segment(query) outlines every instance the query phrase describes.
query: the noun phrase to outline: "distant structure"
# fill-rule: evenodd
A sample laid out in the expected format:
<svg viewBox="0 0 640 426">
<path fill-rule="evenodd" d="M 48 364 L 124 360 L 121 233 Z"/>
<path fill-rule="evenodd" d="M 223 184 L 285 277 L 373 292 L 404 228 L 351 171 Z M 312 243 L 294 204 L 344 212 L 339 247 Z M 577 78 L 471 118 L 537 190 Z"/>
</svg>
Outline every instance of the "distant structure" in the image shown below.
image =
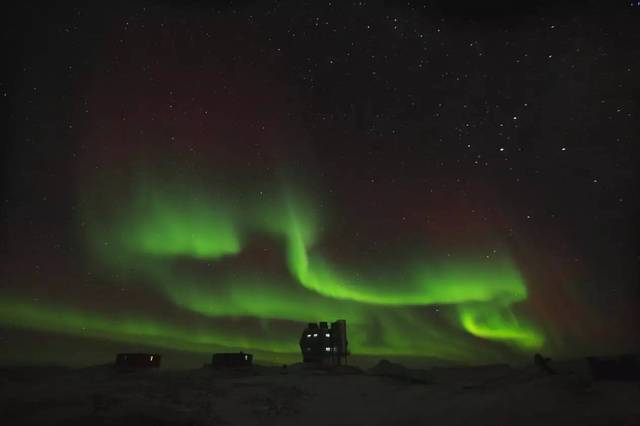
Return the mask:
<svg viewBox="0 0 640 426">
<path fill-rule="evenodd" d="M 248 368 L 252 366 L 253 356 L 254 355 L 242 352 L 237 353 L 217 353 L 213 354 L 212 359 L 211 366 L 214 368 L 231 368 L 235 369 L 242 368 Z"/>
<path fill-rule="evenodd" d="M 122 370 L 132 370 L 154 368 L 159 368 L 161 361 L 161 355 L 156 353 L 121 353 L 116 355 L 115 367 Z"/>
<path fill-rule="evenodd" d="M 300 346 L 303 358 L 303 362 L 324 366 L 333 366 L 347 363 L 348 349 L 348 344 L 346 330 L 346 320 L 337 320 L 329 327 L 327 322 L 309 323 L 303 332 L 300 339 Z"/>
</svg>

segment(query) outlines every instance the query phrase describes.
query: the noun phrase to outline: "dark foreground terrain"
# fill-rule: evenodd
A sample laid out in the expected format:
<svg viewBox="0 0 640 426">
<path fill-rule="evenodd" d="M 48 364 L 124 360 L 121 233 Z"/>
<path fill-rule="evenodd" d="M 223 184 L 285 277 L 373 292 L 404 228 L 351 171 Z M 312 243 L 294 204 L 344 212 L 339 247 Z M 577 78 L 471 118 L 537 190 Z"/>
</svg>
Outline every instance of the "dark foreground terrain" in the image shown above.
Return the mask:
<svg viewBox="0 0 640 426">
<path fill-rule="evenodd" d="M 11 368 L 0 370 L 0 423 L 8 425 L 351 425 L 640 425 L 640 384 L 636 381 L 594 381 L 584 365 L 576 363 L 558 369 L 558 374 L 548 375 L 534 366 L 518 368 L 499 366 L 471 368 L 439 368 L 428 370 L 410 370 L 399 365 L 382 362 L 370 370 L 361 371 L 354 367 L 331 372 L 308 370 L 297 364 L 286 368 L 255 367 L 252 371 L 238 372 L 215 371 L 208 368 L 186 371 L 142 371 L 126 373 L 116 372 L 110 365 L 74 370 L 58 368 Z"/>
</svg>

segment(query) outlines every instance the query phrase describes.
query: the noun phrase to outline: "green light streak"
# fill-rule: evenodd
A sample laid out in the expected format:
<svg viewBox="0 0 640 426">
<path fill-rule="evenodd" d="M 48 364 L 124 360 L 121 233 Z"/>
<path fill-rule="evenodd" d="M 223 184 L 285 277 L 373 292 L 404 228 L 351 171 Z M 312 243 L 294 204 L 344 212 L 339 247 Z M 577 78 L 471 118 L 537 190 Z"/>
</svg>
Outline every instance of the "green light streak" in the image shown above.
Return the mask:
<svg viewBox="0 0 640 426">
<path fill-rule="evenodd" d="M 199 353 L 210 353 L 216 350 L 245 350 L 261 354 L 263 360 L 278 361 L 283 359 L 282 354 L 298 355 L 298 333 L 284 335 L 269 326 L 255 330 L 251 333 L 243 333 L 213 324 L 206 326 L 202 324 L 183 326 L 130 314 L 109 315 L 67 306 L 37 303 L 15 298 L 5 298 L 0 304 L 0 324 L 22 328 L 53 332 L 86 338 L 95 338 L 131 344 L 136 347 L 149 346 Z M 393 309 L 376 313 L 370 318 L 383 326 L 378 332 L 372 333 L 368 322 L 350 324 L 350 346 L 355 354 L 375 356 L 428 356 L 470 362 L 495 359 L 497 353 L 489 348 L 481 348 L 476 344 L 468 341 L 464 336 L 452 334 L 431 324 L 419 315 Z M 297 358 L 284 357 L 290 361 Z"/>
<path fill-rule="evenodd" d="M 480 305 L 468 306 L 462 305 L 458 308 L 460 322 L 464 329 L 473 335 L 481 338 L 507 342 L 524 350 L 535 350 L 540 348 L 544 341 L 542 334 L 529 324 L 517 318 L 509 308 L 500 308 L 493 305 Z"/>
<path fill-rule="evenodd" d="M 475 302 L 506 301 L 520 301 L 526 298 L 526 288 L 518 271 L 509 259 L 496 257 L 490 260 L 483 259 L 478 262 L 470 259 L 446 260 L 417 263 L 412 267 L 403 267 L 402 270 L 412 270 L 411 275 L 386 273 L 382 279 L 379 270 L 374 278 L 360 273 L 347 274 L 337 270 L 321 257 L 317 255 L 311 259 L 308 253 L 310 242 L 300 230 L 301 220 L 294 210 L 290 210 L 289 225 L 286 229 L 288 246 L 287 259 L 290 270 L 302 285 L 327 297 L 352 300 L 368 304 L 403 305 L 449 304 Z"/>
<path fill-rule="evenodd" d="M 3 324 L 16 326 L 29 329 L 49 331 L 78 336 L 96 338 L 196 352 L 209 353 L 215 347 L 223 347 L 241 349 L 257 348 L 276 353 L 295 353 L 295 347 L 272 338 L 268 335 L 251 337 L 232 332 L 222 333 L 220 328 L 205 329 L 197 327 L 182 327 L 161 321 L 145 319 L 139 315 L 108 315 L 82 311 L 76 308 L 38 303 L 31 303 L 18 299 L 11 300 L 4 298 L 0 303 L 0 320 Z"/>
<path fill-rule="evenodd" d="M 216 317 L 229 316 L 241 316 L 298 321 L 304 323 L 315 319 L 329 318 L 341 314 L 348 317 L 355 322 L 363 322 L 366 317 L 366 308 L 359 304 L 346 301 L 338 301 L 324 298 L 297 286 L 285 286 L 262 277 L 241 276 L 217 281 L 216 286 L 209 286 L 203 282 L 191 281 L 179 287 L 167 284 L 164 290 L 168 296 L 176 305 L 204 315 Z M 166 275 L 161 280 L 167 279 Z"/>
<path fill-rule="evenodd" d="M 320 257 L 310 259 L 306 252 L 290 246 L 289 265 L 297 279 L 306 287 L 331 298 L 352 300 L 369 304 L 394 305 L 418 305 L 466 303 L 470 302 L 517 301 L 526 299 L 526 288 L 517 270 L 504 260 L 486 263 L 469 261 L 449 262 L 434 262 L 430 265 L 421 265 L 413 268 L 414 272 L 410 277 L 405 278 L 401 277 L 395 278 L 389 273 L 382 273 L 388 278 L 380 278 L 381 273 L 376 277 L 366 277 L 360 273 L 346 274 L 338 271 Z"/>
<path fill-rule="evenodd" d="M 346 318 L 350 323 L 352 351 L 363 354 L 434 356 L 462 360 L 496 357 L 496 348 L 478 346 L 478 339 L 527 351 L 540 348 L 545 341 L 542 333 L 514 314 L 513 304 L 527 300 L 527 288 L 515 264 L 506 253 L 487 259 L 477 254 L 445 256 L 414 250 L 407 260 L 383 265 L 374 263 L 359 269 L 335 264 L 320 252 L 323 222 L 308 194 L 287 187 L 283 190 L 265 187 L 258 192 L 237 191 L 227 194 L 186 184 L 174 185 L 151 183 L 147 180 L 137 184 L 128 199 L 123 199 L 99 221 L 89 208 L 84 221 L 90 225 L 88 235 L 101 264 L 115 272 L 127 274 L 159 291 L 178 307 L 210 318 L 247 317 L 267 320 L 310 321 Z M 227 266 L 234 255 L 241 256 L 244 248 L 256 234 L 284 241 L 283 263 L 291 276 L 272 276 L 261 271 L 261 265 L 251 264 L 230 271 Z M 237 340 L 241 336 L 217 335 L 212 329 L 210 342 L 233 346 L 270 348 L 268 339 Z M 446 314 L 447 321 L 431 321 L 429 316 L 415 313 L 437 304 Z M 206 273 L 197 273 L 180 266 L 184 258 L 210 265 Z M 275 346 L 297 352 L 297 335 Z M 116 334 L 128 335 L 122 325 L 115 322 Z M 165 335 L 175 337 L 177 332 L 168 327 Z M 372 324 L 377 324 L 377 332 L 372 335 Z"/>
<path fill-rule="evenodd" d="M 177 189 L 170 196 L 151 188 L 140 189 L 121 227 L 120 237 L 128 250 L 149 255 L 170 256 L 186 255 L 197 258 L 210 259 L 239 253 L 241 249 L 241 240 L 233 218 L 233 210 L 221 200 L 217 200 L 182 189 Z"/>
</svg>

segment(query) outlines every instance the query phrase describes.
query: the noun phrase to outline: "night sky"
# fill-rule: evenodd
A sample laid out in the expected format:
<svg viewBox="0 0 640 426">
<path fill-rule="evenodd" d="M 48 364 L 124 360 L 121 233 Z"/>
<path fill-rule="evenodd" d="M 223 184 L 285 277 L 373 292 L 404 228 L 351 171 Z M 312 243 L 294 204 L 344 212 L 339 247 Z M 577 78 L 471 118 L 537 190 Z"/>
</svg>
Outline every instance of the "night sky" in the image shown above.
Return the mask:
<svg viewBox="0 0 640 426">
<path fill-rule="evenodd" d="M 639 350 L 640 305 L 636 147 L 640 140 L 640 5 L 628 1 L 516 2 L 451 0 L 427 2 L 338 1 L 214 2 L 121 2 L 38 6 L 26 4 L 5 15 L 5 74 L 0 89 L 9 113 L 4 149 L 3 235 L 0 289 L 0 361 L 89 364 L 111 359 L 116 351 L 156 350 L 204 360 L 214 351 L 250 351 L 263 361 L 292 362 L 300 359 L 298 341 L 305 322 L 347 319 L 351 353 L 359 359 L 441 360 L 466 363 L 504 362 L 542 353 L 558 358 Z"/>
</svg>

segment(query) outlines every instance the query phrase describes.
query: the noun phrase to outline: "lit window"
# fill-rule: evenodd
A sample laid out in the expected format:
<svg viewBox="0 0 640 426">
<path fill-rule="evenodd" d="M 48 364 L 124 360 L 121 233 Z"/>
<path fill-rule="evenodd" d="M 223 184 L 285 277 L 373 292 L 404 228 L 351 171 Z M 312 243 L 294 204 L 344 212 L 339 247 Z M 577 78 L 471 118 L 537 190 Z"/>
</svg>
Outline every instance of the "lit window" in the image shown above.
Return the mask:
<svg viewBox="0 0 640 426">
<path fill-rule="evenodd" d="M 153 355 L 150 356 L 150 361 L 153 361 Z"/>
<path fill-rule="evenodd" d="M 331 350 L 331 348 L 330 347 L 326 347 L 325 350 L 326 352 L 330 352 Z"/>
<path fill-rule="evenodd" d="M 318 335 L 319 334 L 315 333 L 314 332 L 313 337 L 317 337 Z"/>
<path fill-rule="evenodd" d="M 325 335 L 327 338 L 331 336 L 329 335 L 331 334 L 327 333 Z"/>
<path fill-rule="evenodd" d="M 311 336 L 311 334 L 307 334 L 307 336 L 305 337 L 310 338 Z"/>
</svg>

